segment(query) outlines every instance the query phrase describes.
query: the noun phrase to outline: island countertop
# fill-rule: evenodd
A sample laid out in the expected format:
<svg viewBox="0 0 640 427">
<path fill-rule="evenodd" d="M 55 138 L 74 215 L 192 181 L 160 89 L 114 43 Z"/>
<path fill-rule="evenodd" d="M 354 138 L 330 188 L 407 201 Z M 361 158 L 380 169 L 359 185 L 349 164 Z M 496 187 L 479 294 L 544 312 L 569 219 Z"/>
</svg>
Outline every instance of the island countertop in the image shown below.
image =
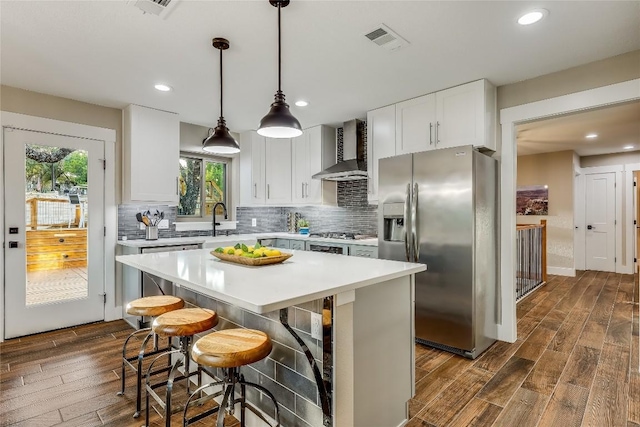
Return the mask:
<svg viewBox="0 0 640 427">
<path fill-rule="evenodd" d="M 210 248 L 201 250 L 181 251 L 116 256 L 116 261 L 173 282 L 180 286 L 256 313 L 261 314 L 397 278 L 418 273 L 427 269 L 425 265 L 405 262 L 354 257 L 316 252 L 298 251 L 284 251 L 294 255 L 282 264 L 254 267 L 235 264 L 218 260 L 210 254 Z"/>
</svg>

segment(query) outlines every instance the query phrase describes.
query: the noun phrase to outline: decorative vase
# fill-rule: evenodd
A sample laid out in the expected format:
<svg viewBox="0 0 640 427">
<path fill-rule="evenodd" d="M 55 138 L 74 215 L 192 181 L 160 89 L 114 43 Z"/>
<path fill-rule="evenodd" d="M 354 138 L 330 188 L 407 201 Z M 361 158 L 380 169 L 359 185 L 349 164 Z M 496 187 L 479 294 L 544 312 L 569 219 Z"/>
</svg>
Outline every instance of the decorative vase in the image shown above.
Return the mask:
<svg viewBox="0 0 640 427">
<path fill-rule="evenodd" d="M 299 232 L 302 235 L 308 235 L 309 233 L 309 227 L 300 227 Z"/>
</svg>

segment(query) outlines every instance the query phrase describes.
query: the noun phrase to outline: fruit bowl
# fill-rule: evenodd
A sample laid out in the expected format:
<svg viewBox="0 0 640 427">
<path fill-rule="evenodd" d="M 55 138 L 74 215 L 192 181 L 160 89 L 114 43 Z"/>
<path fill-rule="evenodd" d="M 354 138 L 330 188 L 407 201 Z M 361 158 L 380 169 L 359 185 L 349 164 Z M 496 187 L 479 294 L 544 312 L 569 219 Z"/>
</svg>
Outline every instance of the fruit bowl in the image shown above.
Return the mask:
<svg viewBox="0 0 640 427">
<path fill-rule="evenodd" d="M 285 253 L 277 256 L 271 256 L 256 258 L 249 258 L 241 256 L 222 253 L 211 251 L 212 255 L 221 260 L 243 265 L 258 266 L 269 265 L 274 264 L 281 263 L 294 255 Z"/>
</svg>

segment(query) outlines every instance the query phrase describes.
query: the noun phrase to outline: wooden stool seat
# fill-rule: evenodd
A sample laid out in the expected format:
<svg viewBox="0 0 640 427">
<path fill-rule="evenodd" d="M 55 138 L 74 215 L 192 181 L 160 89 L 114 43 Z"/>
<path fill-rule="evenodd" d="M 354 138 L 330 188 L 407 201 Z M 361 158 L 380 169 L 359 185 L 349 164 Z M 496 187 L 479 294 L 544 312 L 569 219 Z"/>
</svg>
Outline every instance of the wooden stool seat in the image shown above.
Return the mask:
<svg viewBox="0 0 640 427">
<path fill-rule="evenodd" d="M 210 367 L 229 368 L 238 367 L 254 363 L 264 358 L 269 355 L 272 349 L 272 344 L 270 338 L 264 332 L 256 330 L 239 329 L 229 329 L 211 333 L 201 338 L 193 345 L 192 352 L 193 359 L 199 364 Z"/>
<path fill-rule="evenodd" d="M 155 317 L 174 310 L 180 309 L 184 307 L 184 301 L 180 298 L 174 296 L 164 295 L 158 296 L 150 296 L 141 298 L 134 300 L 127 304 L 126 309 L 127 313 L 134 316 L 148 316 Z"/>
<path fill-rule="evenodd" d="M 181 337 L 191 336 L 208 330 L 214 327 L 218 321 L 218 315 L 212 310 L 201 308 L 187 308 L 168 312 L 159 316 L 154 319 L 152 327 L 153 331 L 160 336 L 183 336 Z"/>
</svg>

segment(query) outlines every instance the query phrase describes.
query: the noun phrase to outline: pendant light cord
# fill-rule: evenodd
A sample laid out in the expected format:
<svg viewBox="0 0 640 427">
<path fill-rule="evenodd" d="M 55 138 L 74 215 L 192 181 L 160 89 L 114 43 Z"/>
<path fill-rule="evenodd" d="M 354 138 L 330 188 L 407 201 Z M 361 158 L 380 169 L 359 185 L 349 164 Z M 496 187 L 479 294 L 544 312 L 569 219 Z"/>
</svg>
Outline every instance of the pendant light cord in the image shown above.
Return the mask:
<svg viewBox="0 0 640 427">
<path fill-rule="evenodd" d="M 282 4 L 278 3 L 278 92 L 281 93 L 281 39 L 281 5 Z"/>
<path fill-rule="evenodd" d="M 223 73 L 222 69 L 223 69 L 222 49 L 220 49 L 220 118 L 224 117 L 223 116 Z"/>
</svg>

